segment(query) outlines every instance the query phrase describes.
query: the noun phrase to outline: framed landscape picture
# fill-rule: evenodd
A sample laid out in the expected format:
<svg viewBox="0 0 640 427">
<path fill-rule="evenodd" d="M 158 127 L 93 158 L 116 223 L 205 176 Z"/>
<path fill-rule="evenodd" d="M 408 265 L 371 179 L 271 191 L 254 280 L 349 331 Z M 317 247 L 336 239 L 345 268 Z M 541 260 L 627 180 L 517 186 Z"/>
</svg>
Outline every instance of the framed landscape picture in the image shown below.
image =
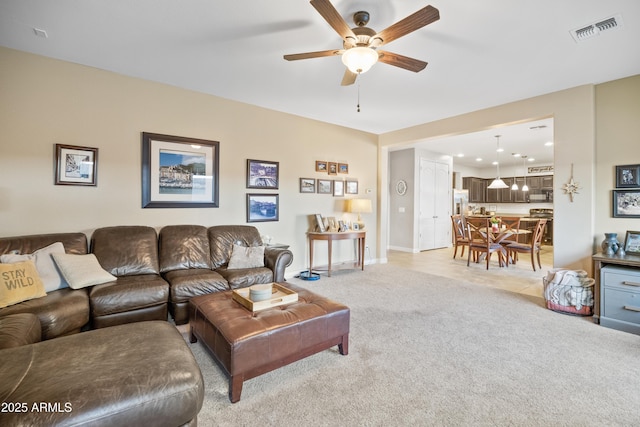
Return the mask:
<svg viewBox="0 0 640 427">
<path fill-rule="evenodd" d="M 616 166 L 616 188 L 636 188 L 640 187 L 640 165 L 623 165 L 619 166 Z"/>
<path fill-rule="evenodd" d="M 142 208 L 189 208 L 218 207 L 219 193 L 219 142 L 192 138 L 157 134 L 142 132 Z"/>
<path fill-rule="evenodd" d="M 93 186 L 97 186 L 97 168 L 98 148 L 85 147 L 59 144 L 55 144 L 55 185 L 72 185 Z"/>
<path fill-rule="evenodd" d="M 315 193 L 316 191 L 316 180 L 313 178 L 300 178 L 300 192 L 303 193 Z"/>
<path fill-rule="evenodd" d="M 279 182 L 279 162 L 247 159 L 247 181 L 246 188 L 265 189 L 278 189 Z"/>
<path fill-rule="evenodd" d="M 640 190 L 613 190 L 613 217 L 640 218 Z"/>
<path fill-rule="evenodd" d="M 279 221 L 279 194 L 247 194 L 246 206 L 247 212 L 247 222 L 256 222 Z"/>
<path fill-rule="evenodd" d="M 332 180 L 324 179 L 318 179 L 317 182 L 317 192 L 320 194 L 332 194 L 333 188 L 333 182 Z"/>
</svg>

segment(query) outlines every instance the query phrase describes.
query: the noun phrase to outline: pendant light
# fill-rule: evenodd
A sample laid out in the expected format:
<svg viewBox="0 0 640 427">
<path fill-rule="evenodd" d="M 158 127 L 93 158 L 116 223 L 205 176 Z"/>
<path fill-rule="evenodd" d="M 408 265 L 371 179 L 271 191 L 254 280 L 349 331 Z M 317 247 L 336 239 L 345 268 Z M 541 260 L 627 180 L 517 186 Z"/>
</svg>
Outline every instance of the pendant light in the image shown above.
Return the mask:
<svg viewBox="0 0 640 427">
<path fill-rule="evenodd" d="M 514 170 L 513 185 L 512 183 L 511 189 L 512 191 L 516 191 L 519 189 L 518 185 L 516 181 L 516 177 L 515 175 L 517 167 L 517 163 L 516 162 L 516 167 Z M 516 158 L 519 156 L 521 157 L 521 155 L 520 154 L 512 153 L 515 159 Z"/>
<path fill-rule="evenodd" d="M 523 193 L 524 192 L 527 192 L 529 189 L 526 183 L 526 172 L 527 174 L 526 167 L 526 160 L 527 156 L 522 156 L 523 162 L 523 168 L 524 184 L 522 188 Z"/>
<path fill-rule="evenodd" d="M 497 142 L 496 159 L 497 176 L 487 188 L 492 189 L 504 189 L 509 188 L 505 183 L 500 177 L 499 164 L 499 154 L 500 150 L 499 139 L 501 135 L 496 135 Z"/>
</svg>

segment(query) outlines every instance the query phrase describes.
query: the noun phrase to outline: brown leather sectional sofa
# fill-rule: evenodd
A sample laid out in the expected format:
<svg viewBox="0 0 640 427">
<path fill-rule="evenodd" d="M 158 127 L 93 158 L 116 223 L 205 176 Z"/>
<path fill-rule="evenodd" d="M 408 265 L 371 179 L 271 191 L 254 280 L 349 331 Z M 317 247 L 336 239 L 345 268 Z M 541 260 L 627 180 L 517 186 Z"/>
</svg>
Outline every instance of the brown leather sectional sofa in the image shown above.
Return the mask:
<svg viewBox="0 0 640 427">
<path fill-rule="evenodd" d="M 168 311 L 178 325 L 188 322 L 187 306 L 189 297 L 274 281 L 283 281 L 286 267 L 291 264 L 293 257 L 288 249 L 265 247 L 264 267 L 231 270 L 227 267 L 234 245 L 255 246 L 262 244 L 258 230 L 254 226 L 235 225 L 206 227 L 198 225 L 172 225 L 161 228 L 158 233 L 154 228 L 145 226 L 120 226 L 100 228 L 93 232 L 89 246 L 84 233 L 62 233 L 0 238 L 0 255 L 14 251 L 27 254 L 56 242 L 62 242 L 67 253 L 76 254 L 93 253 L 105 270 L 118 278 L 114 281 L 81 289 L 64 288 L 49 293 L 44 297 L 31 300 L 0 309 L 0 317 L 16 313 L 33 313 L 39 317 L 42 327 L 42 340 L 79 332 L 84 329 L 93 329 L 146 320 L 166 320 Z"/>
</svg>

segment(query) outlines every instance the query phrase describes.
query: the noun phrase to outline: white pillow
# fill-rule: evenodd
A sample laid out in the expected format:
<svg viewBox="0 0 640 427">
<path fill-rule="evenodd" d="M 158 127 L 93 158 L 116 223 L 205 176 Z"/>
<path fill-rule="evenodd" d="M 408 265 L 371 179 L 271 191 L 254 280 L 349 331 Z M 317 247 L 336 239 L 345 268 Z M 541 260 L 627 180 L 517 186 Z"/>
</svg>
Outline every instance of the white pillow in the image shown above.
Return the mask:
<svg viewBox="0 0 640 427">
<path fill-rule="evenodd" d="M 64 254 L 65 250 L 62 242 L 56 242 L 29 254 L 8 254 L 0 255 L 0 263 L 15 263 L 29 260 L 33 261 L 43 284 L 44 288 L 47 293 L 63 288 L 68 287 L 68 283 L 60 273 L 55 263 L 52 258 L 52 254 Z"/>
<path fill-rule="evenodd" d="M 53 254 L 52 256 L 58 267 L 72 289 L 78 289 L 117 280 L 117 277 L 112 275 L 102 268 L 94 254 L 77 255 L 76 254 Z"/>
<path fill-rule="evenodd" d="M 227 269 L 238 269 L 249 268 L 264 267 L 264 246 L 259 246 L 247 247 L 238 245 L 234 245 Z"/>
</svg>

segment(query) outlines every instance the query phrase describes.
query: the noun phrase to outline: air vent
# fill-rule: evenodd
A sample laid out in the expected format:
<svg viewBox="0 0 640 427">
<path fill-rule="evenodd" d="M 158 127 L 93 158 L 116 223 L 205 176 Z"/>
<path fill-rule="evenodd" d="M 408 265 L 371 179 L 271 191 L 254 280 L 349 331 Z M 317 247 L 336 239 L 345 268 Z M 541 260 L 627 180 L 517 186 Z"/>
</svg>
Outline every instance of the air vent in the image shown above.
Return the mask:
<svg viewBox="0 0 640 427">
<path fill-rule="evenodd" d="M 569 31 L 576 42 L 579 42 L 599 35 L 600 33 L 618 29 L 623 27 L 622 15 L 618 14 L 613 16 L 585 26 Z"/>
</svg>

